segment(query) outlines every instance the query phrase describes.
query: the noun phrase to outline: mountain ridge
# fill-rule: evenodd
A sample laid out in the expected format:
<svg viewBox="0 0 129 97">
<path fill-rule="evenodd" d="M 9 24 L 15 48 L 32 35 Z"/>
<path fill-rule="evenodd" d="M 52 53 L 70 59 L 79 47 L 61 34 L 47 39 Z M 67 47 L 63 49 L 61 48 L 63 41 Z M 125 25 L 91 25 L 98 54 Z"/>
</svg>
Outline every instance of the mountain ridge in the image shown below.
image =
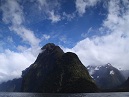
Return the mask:
<svg viewBox="0 0 129 97">
<path fill-rule="evenodd" d="M 123 82 L 124 84 L 125 78 L 124 77 L 118 69 L 114 67 L 109 63 L 108 64 L 97 66 L 87 66 L 87 68 L 90 74 L 95 81 L 98 87 L 100 87 L 102 89 L 112 89 L 122 84 Z"/>
<path fill-rule="evenodd" d="M 102 89 L 106 89 L 109 91 L 127 91 L 128 87 L 126 89 L 127 84 L 129 81 L 127 80 L 126 82 L 125 80 L 119 81 L 119 77 L 121 75 L 119 71 L 109 63 L 104 66 L 91 66 L 85 67 L 80 60 L 76 54 L 71 52 L 64 53 L 62 49 L 58 46 L 52 43 L 49 43 L 47 44 L 41 48 L 41 51 L 38 56 L 34 63 L 29 66 L 29 67 L 22 71 L 22 78 L 18 79 L 13 79 L 15 80 L 5 82 L 1 84 L 0 85 L 0 91 L 8 92 L 6 91 L 15 92 L 31 92 L 50 93 L 77 93 L 96 92 L 100 92 L 100 89 Z M 107 81 L 112 80 L 111 84 L 114 82 L 118 82 L 115 85 L 107 88 L 103 87 L 100 87 L 101 84 L 99 84 L 96 82 L 105 82 L 101 85 L 109 86 L 108 81 L 108 83 L 104 83 L 106 82 L 106 77 L 110 78 Z M 100 77 L 102 79 L 98 81 L 97 81 Z M 114 88 L 114 87 L 118 86 L 118 89 Z M 101 72 L 99 72 L 97 71 L 101 70 Z M 123 79 L 122 76 L 120 79 Z M 98 90 L 98 87 L 101 88 L 99 89 Z M 95 75 L 96 70 L 97 72 Z M 101 73 L 102 77 L 100 75 Z M 5 86 L 8 85 L 8 87 Z M 91 67 L 91 72 L 90 70 Z M 93 78 L 90 77 L 92 76 Z"/>
<path fill-rule="evenodd" d="M 23 77 L 22 86 L 22 91 L 25 92 L 33 92 L 52 93 L 60 93 L 58 92 L 65 93 L 69 93 L 88 92 L 95 92 L 99 90 L 93 81 L 84 65 L 81 62 L 76 54 L 70 52 L 64 53 L 62 49 L 58 46 L 52 43 L 48 43 L 50 44 L 46 44 L 44 47 L 40 48 L 42 49 L 42 51 L 38 56 L 36 60 L 29 68 L 24 71 L 22 77 Z"/>
</svg>

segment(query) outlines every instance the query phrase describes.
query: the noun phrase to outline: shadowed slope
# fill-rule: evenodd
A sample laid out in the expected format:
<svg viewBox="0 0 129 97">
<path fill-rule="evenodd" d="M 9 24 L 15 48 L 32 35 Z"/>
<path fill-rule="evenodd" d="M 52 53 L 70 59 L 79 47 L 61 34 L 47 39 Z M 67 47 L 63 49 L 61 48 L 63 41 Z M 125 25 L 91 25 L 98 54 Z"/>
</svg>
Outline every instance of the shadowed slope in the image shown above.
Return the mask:
<svg viewBox="0 0 129 97">
<path fill-rule="evenodd" d="M 46 44 L 42 49 L 42 51 L 39 55 L 35 62 L 28 68 L 24 71 L 23 72 L 22 91 L 25 92 L 35 92 L 50 93 L 54 93 L 63 92 L 67 93 L 78 92 L 95 92 L 97 91 L 97 87 L 96 86 L 92 80 L 87 70 L 84 66 L 79 59 L 76 54 L 68 52 L 69 53 L 64 53 L 60 48 L 60 47 L 55 45 L 51 43 L 48 43 L 50 44 Z"/>
</svg>

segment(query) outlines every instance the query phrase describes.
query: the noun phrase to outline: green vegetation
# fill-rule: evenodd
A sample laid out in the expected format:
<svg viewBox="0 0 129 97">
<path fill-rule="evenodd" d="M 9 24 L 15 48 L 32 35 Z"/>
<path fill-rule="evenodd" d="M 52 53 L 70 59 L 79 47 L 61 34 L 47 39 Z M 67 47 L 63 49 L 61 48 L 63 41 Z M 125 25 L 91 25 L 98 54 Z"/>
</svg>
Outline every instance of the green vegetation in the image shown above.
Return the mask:
<svg viewBox="0 0 129 97">
<path fill-rule="evenodd" d="M 70 93 L 90 92 L 96 92 L 99 90 L 93 81 L 84 65 L 83 65 L 79 59 L 76 54 L 68 52 L 69 53 L 64 53 L 60 48 L 59 46 L 55 46 L 54 44 L 47 44 L 41 49 L 45 51 L 44 52 L 39 54 L 38 58 L 37 59 L 28 69 L 24 71 L 25 73 L 24 75 L 23 73 L 22 90 L 24 92 L 32 92 L 51 93 L 60 93 L 58 92 L 66 93 Z"/>
</svg>

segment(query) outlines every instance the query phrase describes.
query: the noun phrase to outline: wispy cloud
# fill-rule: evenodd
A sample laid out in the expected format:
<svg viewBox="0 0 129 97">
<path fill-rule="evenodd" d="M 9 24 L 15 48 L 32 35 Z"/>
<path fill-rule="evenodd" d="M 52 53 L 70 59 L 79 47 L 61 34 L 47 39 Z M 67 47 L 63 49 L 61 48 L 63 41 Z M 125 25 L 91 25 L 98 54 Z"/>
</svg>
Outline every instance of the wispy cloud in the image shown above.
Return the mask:
<svg viewBox="0 0 129 97">
<path fill-rule="evenodd" d="M 70 14 L 68 14 L 65 12 L 63 12 L 63 19 L 68 19 L 66 20 L 70 21 L 74 18 L 76 17 L 76 13 L 74 12 Z"/>
<path fill-rule="evenodd" d="M 105 64 L 110 62 L 112 64 L 117 67 L 121 67 L 125 69 L 127 69 L 129 64 L 128 57 L 129 59 L 129 46 L 127 45 L 129 41 L 129 32 L 128 28 L 129 22 L 129 1 L 127 0 L 121 0 L 122 2 L 122 6 L 120 0 L 109 0 L 105 8 L 107 8 L 108 12 L 107 17 L 103 22 L 100 32 L 101 33 L 106 33 L 106 35 L 102 36 L 98 36 L 91 38 L 84 38 L 86 39 L 79 41 L 72 49 L 66 48 L 62 48 L 66 51 L 71 51 L 77 53 L 79 57 L 85 66 L 92 64 L 96 65 Z M 18 52 L 12 51 L 8 49 L 3 49 L 4 41 L 0 41 L 0 51 L 2 51 L 2 53 L 0 53 L 0 61 L 1 65 L 0 72 L 0 80 L 1 82 L 6 80 L 15 78 L 16 77 L 20 77 L 21 73 L 21 71 L 27 67 L 34 62 L 36 58 L 40 48 L 39 45 L 40 41 L 45 40 L 47 40 L 51 38 L 51 36 L 46 34 L 43 35 L 42 40 L 37 37 L 36 38 L 35 32 L 25 26 L 24 27 L 25 19 L 23 10 L 25 8 L 20 4 L 20 0 L 1 0 L 4 1 L 1 5 L 2 14 L 2 18 L 3 22 L 9 25 L 9 29 L 13 32 L 21 37 L 24 45 L 18 45 L 16 49 L 18 50 Z M 60 13 L 59 14 L 60 8 L 60 4 L 58 0 L 54 0 L 51 2 L 48 0 L 39 0 L 35 1 L 38 6 L 39 10 L 44 13 L 43 19 L 44 18 L 48 20 L 51 20 L 52 23 L 56 23 L 60 21 L 65 18 L 69 20 L 73 19 L 77 15 L 76 13 L 68 14 L 64 12 Z M 95 5 L 102 0 L 76 0 L 76 10 L 79 15 L 79 16 L 83 16 L 84 13 L 86 13 L 86 9 L 89 7 L 97 6 Z M 64 37 L 60 37 L 60 41 L 64 42 L 62 43 L 67 43 L 68 41 L 67 37 L 63 36 Z M 12 37 L 8 37 L 8 41 L 14 41 Z M 88 33 L 92 32 L 92 28 L 89 28 Z M 25 45 L 28 44 L 31 46 L 29 48 Z M 61 13 L 62 15 L 64 17 L 61 17 Z"/>
<path fill-rule="evenodd" d="M 2 6 L 1 7 L 3 14 L 3 19 L 2 19 L 5 23 L 10 24 L 11 24 L 10 29 L 11 30 L 15 32 L 17 34 L 25 41 L 28 43 L 29 43 L 30 46 L 34 46 L 39 44 L 40 40 L 41 39 L 39 39 L 35 36 L 33 31 L 30 30 L 25 27 L 24 26 L 23 24 L 24 20 L 24 16 L 23 7 L 19 4 L 19 0 L 7 0 L 4 2 L 2 2 Z"/>
<path fill-rule="evenodd" d="M 91 26 L 86 33 L 82 33 L 81 36 L 85 38 L 89 35 L 88 34 L 92 32 L 93 30 L 93 28 Z"/>
<path fill-rule="evenodd" d="M 7 40 L 9 43 L 13 43 L 14 42 L 12 37 L 10 35 L 8 38 L 7 36 Z"/>
<path fill-rule="evenodd" d="M 23 5 L 22 7 L 19 3 L 21 2 L 18 0 L 6 0 L 1 2 L 2 18 L 3 22 L 9 25 L 9 29 L 20 37 L 22 38 L 24 44 L 27 44 L 31 46 L 29 48 L 25 46 L 21 46 L 19 45 L 16 49 L 20 51 L 18 52 L 12 51 L 6 48 L 7 49 L 0 48 L 0 49 L 4 52 L 0 53 L 0 61 L 1 65 L 0 74 L 0 82 L 9 80 L 14 78 L 22 76 L 21 75 L 21 71 L 23 70 L 35 61 L 36 58 L 39 51 L 40 46 L 39 48 L 40 39 L 36 37 L 34 32 L 28 28 L 26 28 L 23 24 L 25 21 L 23 9 Z M 11 36 L 7 38 L 8 43 L 9 42 L 13 42 L 13 38 Z"/>
<path fill-rule="evenodd" d="M 6 23 L 11 23 L 13 25 L 21 25 L 24 19 L 23 17 L 23 13 L 22 8 L 19 4 L 18 0 L 5 0 L 7 1 L 3 2 L 2 1 L 1 8 L 3 12 L 3 19 L 2 20 Z"/>
<path fill-rule="evenodd" d="M 28 29 L 21 25 L 19 27 L 13 26 L 10 27 L 10 28 L 11 31 L 15 31 L 23 40 L 24 41 L 30 45 L 31 47 L 38 46 L 40 41 L 41 40 L 37 38 L 34 34 L 34 32 Z"/>
<path fill-rule="evenodd" d="M 85 13 L 87 8 L 90 7 L 92 7 L 96 5 L 100 0 L 76 0 L 75 5 L 76 3 L 76 9 L 79 15 L 81 16 Z"/>
<path fill-rule="evenodd" d="M 9 50 L 10 49 L 6 49 L 3 53 L 0 53 L 0 60 L 1 58 L 0 63 L 1 63 L 0 74 L 0 83 L 4 81 L 10 80 L 11 79 L 20 77 L 22 72 L 21 71 L 27 67 L 28 67 L 29 64 L 33 64 L 31 63 L 34 62 L 35 58 L 36 57 L 32 54 L 31 49 L 28 49 L 21 53 L 17 53 Z"/>
<path fill-rule="evenodd" d="M 4 51 L 3 45 L 4 47 L 5 43 L 3 40 L 0 40 L 0 52 Z"/>
<path fill-rule="evenodd" d="M 48 19 L 52 21 L 52 23 L 57 23 L 55 22 L 61 21 L 61 16 L 58 11 L 59 11 L 60 7 L 60 4 L 58 0 L 54 0 L 50 2 L 51 1 L 45 0 L 36 0 L 38 1 L 38 5 L 40 6 L 38 6 L 41 11 L 45 13 L 46 17 L 46 19 Z"/>
<path fill-rule="evenodd" d="M 128 0 L 122 0 L 122 5 L 120 1 L 121 0 L 112 0 L 108 2 L 108 6 L 107 7 L 108 13 L 107 17 L 103 22 L 103 26 L 101 27 L 102 31 L 105 31 L 106 35 L 102 36 L 98 36 L 91 38 L 86 38 L 83 40 L 77 43 L 72 49 L 66 48 L 63 49 L 66 51 L 71 51 L 77 53 L 79 57 L 85 66 L 90 65 L 98 65 L 103 64 L 110 63 L 115 66 L 119 68 L 119 67 L 123 69 L 127 69 L 129 65 L 128 56 L 129 58 L 129 45 L 127 45 L 129 40 L 129 32 L 128 28 L 129 22 L 129 4 Z"/>
<path fill-rule="evenodd" d="M 61 16 L 59 14 L 55 14 L 55 12 L 53 10 L 49 12 L 49 18 L 52 22 L 53 23 L 57 22 L 61 20 Z"/>
<path fill-rule="evenodd" d="M 47 40 L 50 39 L 51 36 L 46 34 L 43 34 L 43 38 L 42 36 L 43 40 Z"/>
<path fill-rule="evenodd" d="M 64 35 L 59 38 L 61 42 L 66 43 L 67 41 L 67 37 Z"/>
</svg>

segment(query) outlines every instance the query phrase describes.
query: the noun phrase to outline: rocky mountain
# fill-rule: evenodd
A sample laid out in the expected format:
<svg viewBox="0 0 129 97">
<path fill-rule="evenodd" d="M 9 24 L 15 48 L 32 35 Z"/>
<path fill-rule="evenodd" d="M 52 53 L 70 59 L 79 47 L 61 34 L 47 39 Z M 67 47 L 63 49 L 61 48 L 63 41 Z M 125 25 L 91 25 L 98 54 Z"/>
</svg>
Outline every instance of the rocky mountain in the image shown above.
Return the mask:
<svg viewBox="0 0 129 97">
<path fill-rule="evenodd" d="M 95 81 L 98 87 L 102 89 L 112 89 L 122 84 L 123 82 L 124 84 L 125 78 L 124 77 L 119 70 L 114 67 L 109 63 L 108 64 L 100 66 L 88 66 L 87 68 L 90 74 Z"/>
<path fill-rule="evenodd" d="M 120 71 L 124 76 L 127 80 L 129 76 L 129 70 L 120 70 Z"/>
<path fill-rule="evenodd" d="M 81 62 L 76 54 L 74 53 L 69 52 L 65 53 L 63 51 L 60 47 L 52 43 L 48 43 L 50 44 L 47 44 L 41 49 L 42 51 L 38 56 L 35 62 L 22 72 L 22 79 L 23 77 L 22 84 L 22 92 L 33 92 L 52 93 L 60 93 L 58 92 L 64 93 L 68 93 L 91 92 L 95 92 L 99 90 L 93 81 L 84 65 Z"/>
<path fill-rule="evenodd" d="M 21 90 L 21 86 L 22 78 L 18 78 L 18 79 L 9 80 L 9 81 L 1 83 L 0 86 L 0 92 L 20 92 Z"/>
<path fill-rule="evenodd" d="M 128 91 L 129 93 L 129 76 L 128 78 L 121 86 L 121 90 L 126 91 Z"/>
</svg>

